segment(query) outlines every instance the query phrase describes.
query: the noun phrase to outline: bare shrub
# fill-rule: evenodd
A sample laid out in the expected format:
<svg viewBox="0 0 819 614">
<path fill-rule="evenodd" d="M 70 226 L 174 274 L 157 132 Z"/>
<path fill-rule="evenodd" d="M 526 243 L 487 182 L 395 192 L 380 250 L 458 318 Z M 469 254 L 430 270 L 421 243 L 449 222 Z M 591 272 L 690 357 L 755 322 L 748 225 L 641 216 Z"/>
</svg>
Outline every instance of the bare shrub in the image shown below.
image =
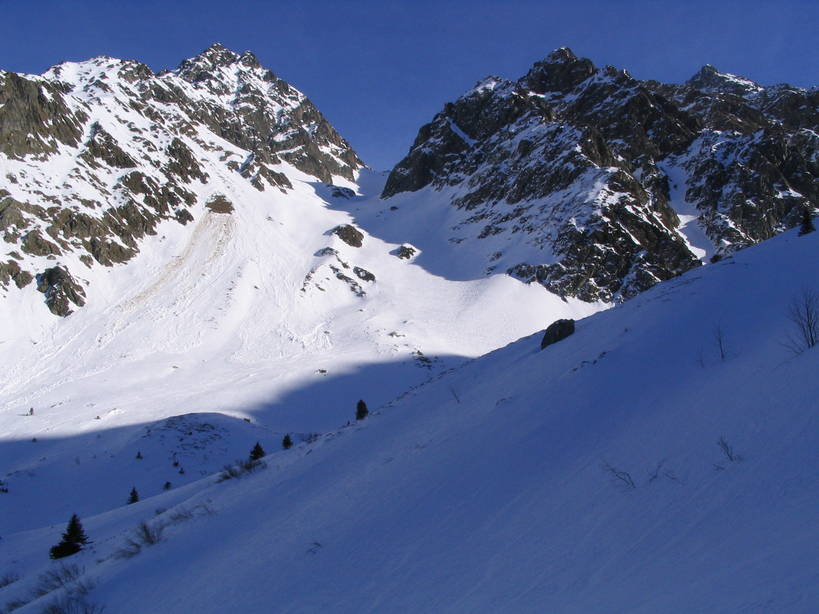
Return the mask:
<svg viewBox="0 0 819 614">
<path fill-rule="evenodd" d="M 802 291 L 800 295 L 791 300 L 788 309 L 787 316 L 792 325 L 792 330 L 786 337 L 783 342 L 786 348 L 796 355 L 819 345 L 819 292 L 807 289 Z"/>
<path fill-rule="evenodd" d="M 713 334 L 715 343 L 716 343 L 721 362 L 722 361 L 725 361 L 727 356 L 727 342 L 724 331 L 721 325 L 717 325 L 714 329 Z"/>
<path fill-rule="evenodd" d="M 209 516 L 216 513 L 208 503 L 202 503 L 191 507 L 181 507 L 173 511 L 167 519 L 167 525 L 179 524 L 190 520 L 198 516 Z"/>
<path fill-rule="evenodd" d="M 2 588 L 11 584 L 12 584 L 20 579 L 19 575 L 13 572 L 10 572 L 0 576 L 0 588 Z"/>
<path fill-rule="evenodd" d="M 117 558 L 131 558 L 137 555 L 142 551 L 143 547 L 150 547 L 162 541 L 162 536 L 164 529 L 164 525 L 160 524 L 150 524 L 144 521 L 136 527 L 132 537 L 127 538 L 124 546 L 113 555 Z"/>
<path fill-rule="evenodd" d="M 104 607 L 88 602 L 84 598 L 71 595 L 66 595 L 58 598 L 45 606 L 41 612 L 43 614 L 100 614 L 104 611 Z"/>
<path fill-rule="evenodd" d="M 653 470 L 649 474 L 648 483 L 652 483 L 659 478 L 663 477 L 673 482 L 680 484 L 680 481 L 672 469 L 665 468 L 666 458 L 658 462 Z"/>
<path fill-rule="evenodd" d="M 216 482 L 223 482 L 232 479 L 237 479 L 263 468 L 267 466 L 262 460 L 245 459 L 241 459 L 230 465 L 225 465 Z"/>
<path fill-rule="evenodd" d="M 636 486 L 630 474 L 627 472 L 614 467 L 607 462 L 604 462 L 602 466 L 603 470 L 610 474 L 616 483 L 620 484 L 629 489 L 635 489 Z"/>
<path fill-rule="evenodd" d="M 135 534 L 138 542 L 146 546 L 152 546 L 162 540 L 163 526 L 159 524 L 153 526 L 145 522 L 141 522 L 137 527 Z"/>
<path fill-rule="evenodd" d="M 47 571 L 40 575 L 38 582 L 34 589 L 34 595 L 40 597 L 59 589 L 65 588 L 71 586 L 85 594 L 89 591 L 91 587 L 83 583 L 77 583 L 86 570 L 75 564 L 67 564 Z"/>
<path fill-rule="evenodd" d="M 738 462 L 742 460 L 741 456 L 735 453 L 733 448 L 727 441 L 724 436 L 720 436 L 717 444 L 720 448 L 728 461 L 733 462 Z"/>
<path fill-rule="evenodd" d="M 10 613 L 28 604 L 30 602 L 22 599 L 14 599 L 14 600 L 7 602 L 4 607 L 4 612 Z"/>
</svg>

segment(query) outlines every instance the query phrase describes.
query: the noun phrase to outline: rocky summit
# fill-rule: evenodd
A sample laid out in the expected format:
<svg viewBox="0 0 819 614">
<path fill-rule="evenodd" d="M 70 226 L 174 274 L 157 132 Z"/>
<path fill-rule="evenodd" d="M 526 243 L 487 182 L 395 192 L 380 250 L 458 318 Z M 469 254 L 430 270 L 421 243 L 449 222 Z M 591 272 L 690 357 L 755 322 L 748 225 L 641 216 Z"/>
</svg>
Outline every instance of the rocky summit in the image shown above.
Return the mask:
<svg viewBox="0 0 819 614">
<path fill-rule="evenodd" d="M 459 212 L 451 241 L 484 244 L 486 272 L 503 271 L 528 282 L 535 281 L 564 297 L 609 301 L 626 299 L 654 284 L 768 238 L 798 223 L 803 210 L 815 208 L 819 201 L 818 128 L 819 90 L 780 85 L 765 87 L 707 65 L 685 84 L 673 85 L 635 79 L 626 71 L 607 66 L 601 69 L 563 47 L 536 64 L 516 82 L 489 76 L 437 114 L 419 133 L 407 156 L 392 170 L 383 192 L 384 199 L 422 190 L 434 191 Z"/>
<path fill-rule="evenodd" d="M 327 183 L 335 176 L 350 179 L 363 164 L 353 150 L 303 94 L 259 64 L 252 52 L 237 54 L 216 43 L 197 56 L 182 62 L 177 69 L 156 74 L 140 62 L 99 57 L 83 62 L 57 64 L 40 77 L 0 71 L 0 233 L 5 245 L 0 258 L 0 290 L 36 284 L 52 312 L 62 317 L 83 304 L 82 276 L 89 268 L 125 262 L 139 253 L 141 238 L 155 234 L 158 223 L 171 218 L 183 225 L 194 219 L 192 211 L 206 185 L 219 175 L 226 182 L 247 182 L 259 191 L 291 189 L 288 175 L 297 172 Z M 206 198 L 224 212 L 230 211 L 223 195 L 214 194 Z"/>
</svg>

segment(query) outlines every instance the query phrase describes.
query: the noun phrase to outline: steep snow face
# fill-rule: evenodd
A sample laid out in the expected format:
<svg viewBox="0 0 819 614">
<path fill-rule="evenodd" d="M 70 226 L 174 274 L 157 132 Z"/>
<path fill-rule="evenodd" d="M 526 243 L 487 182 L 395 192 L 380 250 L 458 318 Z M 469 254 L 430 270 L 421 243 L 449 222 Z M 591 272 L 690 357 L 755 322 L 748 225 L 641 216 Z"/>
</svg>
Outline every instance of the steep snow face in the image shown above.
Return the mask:
<svg viewBox="0 0 819 614">
<path fill-rule="evenodd" d="M 214 199 L 231 199 L 247 186 L 264 193 L 292 190 L 290 176 L 308 175 L 321 182 L 349 182 L 363 165 L 354 152 L 303 94 L 261 66 L 252 53 L 236 54 L 216 44 L 198 56 L 182 63 L 178 69 L 156 75 L 139 62 L 100 57 L 84 62 L 59 64 L 39 77 L 0 72 L 0 229 L 3 233 L 0 279 L 2 296 L 16 295 L 15 287 L 40 290 L 53 313 L 64 316 L 85 304 L 88 288 L 82 279 L 96 275 L 99 269 L 134 258 L 146 237 L 156 236 L 159 224 L 168 219 L 183 224 L 200 221 L 204 204 Z"/>
<path fill-rule="evenodd" d="M 801 237 L 791 232 L 655 287 L 620 306 L 577 322 L 576 333 L 541 351 L 539 334 L 530 336 L 436 378 L 372 413 L 366 420 L 268 454 L 265 467 L 245 478 L 218 483 L 215 476 L 82 521 L 95 544 L 69 561 L 86 567 L 84 580 L 97 586 L 84 599 L 115 612 L 133 611 L 135 604 L 153 612 L 367 611 L 510 612 L 815 612 L 819 604 L 816 561 L 819 418 L 817 411 L 819 346 L 794 356 L 781 343 L 794 332 L 787 305 L 819 278 L 819 232 Z M 5 535 L 0 563 L 23 578 L 0 591 L 3 600 L 27 600 L 62 525 Z M 127 558 L 121 554 L 137 523 L 163 528 L 163 540 Z M 30 612 L 61 596 L 58 590 L 28 605 Z"/>
<path fill-rule="evenodd" d="M 404 194 L 425 191 L 456 208 L 448 233 L 450 241 L 475 243 L 483 258 L 474 264 L 473 274 L 486 268 L 505 272 L 530 282 L 537 281 L 562 296 L 609 300 L 623 299 L 700 264 L 706 257 L 723 256 L 795 225 L 804 208 L 814 209 L 819 199 L 816 162 L 817 92 L 783 85 L 765 88 L 707 66 L 683 86 L 636 80 L 623 70 L 601 68 L 561 47 L 514 82 L 490 76 L 454 102 L 448 103 L 432 122 L 421 128 L 409 154 L 392 170 L 383 194 L 391 202 Z"/>
</svg>

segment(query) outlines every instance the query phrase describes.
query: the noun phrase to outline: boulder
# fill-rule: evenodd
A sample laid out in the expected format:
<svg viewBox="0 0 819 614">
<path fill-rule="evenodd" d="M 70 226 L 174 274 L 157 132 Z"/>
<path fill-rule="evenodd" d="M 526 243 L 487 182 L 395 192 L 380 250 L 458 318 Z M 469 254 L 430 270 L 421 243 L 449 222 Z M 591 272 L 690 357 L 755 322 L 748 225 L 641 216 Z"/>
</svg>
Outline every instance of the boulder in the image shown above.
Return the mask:
<svg viewBox="0 0 819 614">
<path fill-rule="evenodd" d="M 353 247 L 362 247 L 364 234 L 353 226 L 348 224 L 336 226 L 333 230 L 332 233 L 338 236 L 344 242 Z"/>
<path fill-rule="evenodd" d="M 543 349 L 566 338 L 575 332 L 575 321 L 572 319 L 561 319 L 552 323 L 545 331 L 544 336 L 541 342 L 541 349 Z"/>
</svg>

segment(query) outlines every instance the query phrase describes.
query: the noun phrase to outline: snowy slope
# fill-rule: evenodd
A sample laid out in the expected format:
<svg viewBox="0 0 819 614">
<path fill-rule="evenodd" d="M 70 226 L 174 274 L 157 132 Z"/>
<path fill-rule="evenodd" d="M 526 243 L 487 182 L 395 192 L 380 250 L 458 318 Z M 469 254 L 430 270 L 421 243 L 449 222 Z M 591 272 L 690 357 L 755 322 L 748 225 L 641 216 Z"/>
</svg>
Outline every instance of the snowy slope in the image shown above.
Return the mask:
<svg viewBox="0 0 819 614">
<path fill-rule="evenodd" d="M 217 412 L 232 417 L 241 430 L 244 417 L 269 430 L 266 435 L 246 434 L 241 453 L 259 437 L 278 444 L 284 432 L 310 433 L 335 428 L 352 417 L 356 401 L 363 396 L 374 407 L 443 369 L 486 352 L 540 328 L 557 317 L 586 315 L 603 306 L 563 301 L 538 287 L 525 285 L 502 275 L 470 281 L 453 281 L 390 253 L 398 247 L 366 233 L 362 247 L 352 247 L 328 231 L 352 220 L 349 213 L 329 206 L 317 193 L 313 182 L 290 171 L 293 188 L 287 194 L 259 195 L 249 186 L 244 194 L 234 186 L 223 186 L 236 206 L 230 215 L 198 210 L 192 231 L 169 220 L 133 260 L 114 269 L 100 268 L 88 285 L 88 304 L 66 319 L 56 318 L 39 306 L 37 292 L 16 293 L 0 305 L 6 316 L 0 364 L 7 376 L 2 383 L 0 430 L 4 442 L 26 442 L 0 447 L 4 472 L 14 473 L 11 506 L 2 510 L 8 525 L 21 529 L 57 521 L 70 509 L 97 513 L 119 504 L 121 488 L 106 494 L 78 488 L 74 481 L 89 480 L 90 466 L 105 465 L 103 451 L 132 459 L 137 450 L 131 444 L 144 426 L 180 414 Z M 187 482 L 202 471 L 213 472 L 240 452 L 223 450 L 193 474 L 179 477 L 168 459 L 181 451 L 169 445 L 161 450 L 165 470 L 146 473 L 138 481 L 147 492 L 158 492 L 166 480 Z M 103 431 L 119 433 L 102 447 L 79 455 L 62 440 Z M 76 465 L 75 477 L 45 486 L 42 481 L 67 463 Z M 62 503 L 41 507 L 43 487 Z M 356 278 L 353 267 L 373 273 L 374 282 Z M 370 208 L 364 195 L 354 202 Z M 23 415 L 33 406 L 35 416 Z"/>
<path fill-rule="evenodd" d="M 0 222 L 4 263 L 0 263 L 0 478 L 10 485 L 0 513 L 5 530 L 30 529 L 59 521 L 69 513 L 97 514 L 122 504 L 122 479 L 145 495 L 161 493 L 167 481 L 175 488 L 210 474 L 246 451 L 258 438 L 270 449 L 288 432 L 298 440 L 345 424 L 363 394 L 373 409 L 438 372 L 533 332 L 557 317 L 583 317 L 606 306 L 561 299 L 501 275 L 463 278 L 456 271 L 476 255 L 469 251 L 439 259 L 426 243 L 409 259 L 396 253 L 427 222 L 417 215 L 401 234 L 378 215 L 385 176 L 367 170 L 350 147 L 303 94 L 259 65 L 252 53 L 236 54 L 217 44 L 172 70 L 156 74 L 138 62 L 105 57 L 58 65 L 40 77 L 0 73 Z M 356 224 L 364 243 L 352 246 L 334 228 Z M 66 277 L 48 283 L 48 272 L 62 271 Z"/>
<path fill-rule="evenodd" d="M 793 326 L 786 316 L 790 300 L 819 279 L 819 232 L 801 238 L 791 232 L 655 287 L 623 305 L 579 321 L 574 336 L 540 351 L 540 335 L 532 335 L 439 376 L 376 411 L 367 421 L 326 433 L 316 441 L 267 455 L 266 468 L 242 479 L 216 483 L 216 476 L 83 520 L 94 546 L 67 561 L 85 566 L 85 579 L 97 585 L 85 598 L 111 612 L 545 612 L 815 612 L 819 606 L 817 463 L 819 456 L 819 357 L 817 347 L 794 356 L 781 345 Z M 27 598 L 40 572 L 56 566 L 45 558 L 49 546 L 56 542 L 67 517 L 51 527 L 5 534 L 0 567 L 23 577 L 0 591 L 0 602 Z M 131 558 L 114 557 L 139 521 L 165 526 L 163 540 Z M 59 595 L 59 590 L 19 610 L 34 613 Z M 733 450 L 732 462 L 717 444 L 721 436 Z M 718 329 L 725 343 L 723 358 L 714 337 Z"/>
</svg>

